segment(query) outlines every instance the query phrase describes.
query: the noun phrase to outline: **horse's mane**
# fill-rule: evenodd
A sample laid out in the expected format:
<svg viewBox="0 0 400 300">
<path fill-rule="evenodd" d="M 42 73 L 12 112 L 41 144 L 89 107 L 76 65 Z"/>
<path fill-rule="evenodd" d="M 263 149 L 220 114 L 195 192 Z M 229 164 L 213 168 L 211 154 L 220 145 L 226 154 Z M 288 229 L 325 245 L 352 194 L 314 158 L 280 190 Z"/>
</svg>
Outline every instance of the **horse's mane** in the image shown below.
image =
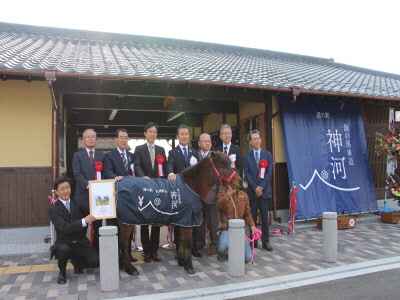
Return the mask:
<svg viewBox="0 0 400 300">
<path fill-rule="evenodd" d="M 202 159 L 195 165 L 181 172 L 187 185 L 204 200 L 206 199 L 214 184 L 219 184 L 219 180 L 218 176 L 212 166 L 211 161 L 211 157 L 207 157 Z M 230 162 L 229 158 L 225 155 L 220 152 L 214 152 L 217 156 L 214 162 L 215 166 L 219 163 L 224 165 L 229 166 Z"/>
</svg>

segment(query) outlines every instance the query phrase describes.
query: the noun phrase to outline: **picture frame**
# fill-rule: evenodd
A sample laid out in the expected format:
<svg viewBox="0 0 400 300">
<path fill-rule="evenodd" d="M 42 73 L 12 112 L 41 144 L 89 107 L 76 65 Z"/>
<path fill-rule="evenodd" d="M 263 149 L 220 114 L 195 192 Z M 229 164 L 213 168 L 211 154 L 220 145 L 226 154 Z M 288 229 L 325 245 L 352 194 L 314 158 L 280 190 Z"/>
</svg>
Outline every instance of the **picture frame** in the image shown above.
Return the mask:
<svg viewBox="0 0 400 300">
<path fill-rule="evenodd" d="M 116 218 L 116 203 L 114 195 L 115 187 L 115 181 L 112 179 L 108 180 L 93 180 L 89 181 L 89 202 L 90 214 L 97 219 L 105 219 Z"/>
</svg>

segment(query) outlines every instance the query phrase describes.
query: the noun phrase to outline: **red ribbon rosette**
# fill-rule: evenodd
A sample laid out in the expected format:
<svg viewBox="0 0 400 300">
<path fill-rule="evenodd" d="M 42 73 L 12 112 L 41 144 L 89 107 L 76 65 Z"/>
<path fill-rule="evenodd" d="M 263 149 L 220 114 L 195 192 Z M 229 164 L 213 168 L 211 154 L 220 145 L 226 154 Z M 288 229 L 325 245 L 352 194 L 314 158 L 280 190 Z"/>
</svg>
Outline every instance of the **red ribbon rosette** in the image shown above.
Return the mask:
<svg viewBox="0 0 400 300">
<path fill-rule="evenodd" d="M 156 161 L 158 166 L 157 170 L 158 168 L 158 177 L 160 177 L 164 176 L 163 165 L 164 161 L 165 161 L 164 157 L 162 155 L 158 155 L 156 158 Z"/>
<path fill-rule="evenodd" d="M 264 178 L 266 172 L 266 168 L 268 165 L 268 161 L 266 160 L 261 160 L 259 163 L 260 167 L 258 177 L 260 178 Z"/>
<path fill-rule="evenodd" d="M 98 161 L 98 162 L 95 163 L 95 170 L 98 172 L 102 172 L 103 168 L 103 163 Z"/>
<path fill-rule="evenodd" d="M 103 169 L 103 163 L 98 161 L 98 162 L 95 163 L 95 169 L 96 171 L 95 180 L 99 180 L 103 179 L 101 177 L 101 173 Z"/>
</svg>

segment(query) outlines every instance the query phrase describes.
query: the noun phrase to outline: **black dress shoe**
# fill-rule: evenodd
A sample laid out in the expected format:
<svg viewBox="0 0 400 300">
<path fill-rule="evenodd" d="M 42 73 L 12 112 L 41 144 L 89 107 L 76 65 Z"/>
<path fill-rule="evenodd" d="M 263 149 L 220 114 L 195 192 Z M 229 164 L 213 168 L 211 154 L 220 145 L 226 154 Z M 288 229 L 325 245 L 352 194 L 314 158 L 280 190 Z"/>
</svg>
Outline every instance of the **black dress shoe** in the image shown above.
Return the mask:
<svg viewBox="0 0 400 300">
<path fill-rule="evenodd" d="M 66 276 L 64 275 L 60 272 L 59 271 L 59 276 L 57 282 L 58 284 L 63 285 L 67 283 Z"/>
<path fill-rule="evenodd" d="M 198 257 L 198 258 L 202 257 L 202 255 L 197 249 L 193 249 L 195 250 L 192 250 L 192 254 L 194 257 Z"/>
<path fill-rule="evenodd" d="M 83 270 L 81 268 L 75 267 L 74 268 L 74 273 L 77 274 L 83 274 Z"/>
<path fill-rule="evenodd" d="M 146 263 L 150 263 L 151 261 L 151 256 L 149 255 L 145 255 L 143 259 L 144 262 Z"/>
<path fill-rule="evenodd" d="M 137 262 L 138 260 L 131 255 L 129 255 L 129 258 L 130 262 Z"/>
<path fill-rule="evenodd" d="M 161 258 L 157 255 L 159 254 L 154 253 L 150 255 L 152 260 L 156 262 L 160 262 L 161 260 Z"/>
<path fill-rule="evenodd" d="M 263 249 L 266 249 L 268 251 L 273 251 L 273 249 L 270 245 L 269 242 L 263 244 Z"/>
</svg>

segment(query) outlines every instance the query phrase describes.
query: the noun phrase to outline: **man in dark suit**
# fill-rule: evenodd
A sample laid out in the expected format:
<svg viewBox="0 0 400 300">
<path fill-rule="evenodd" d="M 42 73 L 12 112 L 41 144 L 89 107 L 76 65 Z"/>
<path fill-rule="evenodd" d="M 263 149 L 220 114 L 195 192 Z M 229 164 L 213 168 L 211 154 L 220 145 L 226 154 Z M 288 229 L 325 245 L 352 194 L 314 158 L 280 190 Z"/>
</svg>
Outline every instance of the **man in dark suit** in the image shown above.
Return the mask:
<svg viewBox="0 0 400 300">
<path fill-rule="evenodd" d="M 137 177 L 150 178 L 166 177 L 164 173 L 166 162 L 166 157 L 164 148 L 154 144 L 157 137 L 158 128 L 157 124 L 153 122 L 150 122 L 145 125 L 144 132 L 146 139 L 146 143 L 136 147 L 133 160 L 135 169 L 135 174 Z M 141 240 L 144 256 L 144 262 L 148 263 L 152 260 L 158 262 L 162 260 L 158 255 L 158 251 L 160 239 L 160 227 L 156 225 L 152 225 L 150 237 L 149 235 L 149 225 L 141 225 Z M 162 172 L 160 175 L 158 161 L 159 157 L 162 157 L 163 162 L 161 164 Z"/>
<path fill-rule="evenodd" d="M 234 158 L 235 159 L 234 166 L 237 170 L 237 172 L 243 179 L 243 163 L 242 152 L 240 147 L 231 143 L 232 137 L 232 131 L 231 126 L 227 124 L 223 124 L 221 127 L 220 132 L 220 138 L 222 139 L 223 143 L 221 146 L 217 148 L 217 151 L 220 151 L 226 153 L 230 158 Z"/>
<path fill-rule="evenodd" d="M 66 284 L 66 270 L 67 262 L 70 258 L 74 268 L 75 274 L 82 274 L 84 269 L 86 268 L 99 266 L 99 256 L 97 250 L 90 245 L 90 241 L 87 239 L 85 227 L 96 219 L 89 214 L 88 207 L 82 203 L 74 199 L 70 198 L 71 193 L 70 180 L 65 177 L 60 177 L 54 181 L 54 189 L 58 197 L 57 201 L 48 210 L 49 217 L 55 228 L 57 236 L 55 244 L 51 248 L 51 257 L 55 256 L 58 261 L 59 275 L 57 282 L 60 284 Z"/>
<path fill-rule="evenodd" d="M 80 202 L 85 206 L 89 207 L 89 187 L 88 180 L 95 180 L 95 173 L 96 175 L 95 164 L 97 162 L 103 162 L 105 155 L 104 153 L 95 150 L 96 142 L 96 132 L 92 129 L 86 129 L 83 134 L 83 142 L 86 148 L 86 149 L 74 153 L 73 160 L 73 169 L 74 175 L 76 182 L 75 199 Z M 102 223 L 102 220 L 97 220 L 92 223 L 94 233 L 93 246 L 99 251 L 99 229 Z"/>
<path fill-rule="evenodd" d="M 185 125 L 180 125 L 177 130 L 177 135 L 176 137 L 179 141 L 179 145 L 173 149 L 169 151 L 167 166 L 167 172 L 169 180 L 175 180 L 179 173 L 181 173 L 185 169 L 191 166 L 191 163 L 197 163 L 198 157 L 198 153 L 195 149 L 187 147 L 189 143 L 190 137 L 189 128 Z M 193 227 L 193 247 L 192 252 L 193 256 L 198 257 L 203 256 L 199 253 L 195 244 L 196 238 L 196 231 Z M 176 248 L 177 254 L 179 250 L 179 234 L 180 226 L 175 225 L 174 230 Z"/>
<path fill-rule="evenodd" d="M 260 210 L 262 221 L 262 237 L 261 237 L 263 248 L 269 251 L 273 251 L 273 250 L 269 243 L 268 211 L 271 203 L 272 193 L 270 182 L 272 175 L 272 166 L 273 162 L 271 152 L 261 149 L 261 138 L 259 130 L 254 130 L 249 133 L 249 141 L 253 149 L 246 154 L 244 158 L 244 167 L 245 177 L 248 183 L 248 190 L 247 190 L 250 201 L 250 205 L 254 222 L 256 223 L 258 210 Z M 264 170 L 260 170 L 260 162 L 265 163 L 266 165 Z"/>
<path fill-rule="evenodd" d="M 219 219 L 219 213 L 216 207 L 216 202 L 219 185 L 214 185 L 207 198 L 203 204 L 203 221 L 201 225 L 197 228 L 197 239 L 196 244 L 198 250 L 202 249 L 206 243 L 206 227 L 208 228 L 210 239 L 209 249 L 207 253 L 209 256 L 217 254 L 218 230 L 217 230 Z M 199 160 L 210 156 L 212 151 L 211 152 L 212 143 L 210 135 L 206 133 L 200 135 L 198 144 L 200 149 L 199 153 Z"/>
<path fill-rule="evenodd" d="M 126 150 L 129 140 L 128 133 L 126 129 L 121 128 L 116 131 L 114 140 L 117 147 L 111 151 L 106 154 L 104 160 L 104 179 L 115 179 L 115 181 L 119 181 L 126 176 L 134 176 L 133 154 Z M 136 262 L 138 259 L 133 258 L 131 254 L 131 245 L 132 244 L 128 243 L 128 252 L 131 262 Z M 116 226 L 116 219 L 108 219 L 106 224 Z M 131 237 L 133 237 L 133 232 Z"/>
</svg>

